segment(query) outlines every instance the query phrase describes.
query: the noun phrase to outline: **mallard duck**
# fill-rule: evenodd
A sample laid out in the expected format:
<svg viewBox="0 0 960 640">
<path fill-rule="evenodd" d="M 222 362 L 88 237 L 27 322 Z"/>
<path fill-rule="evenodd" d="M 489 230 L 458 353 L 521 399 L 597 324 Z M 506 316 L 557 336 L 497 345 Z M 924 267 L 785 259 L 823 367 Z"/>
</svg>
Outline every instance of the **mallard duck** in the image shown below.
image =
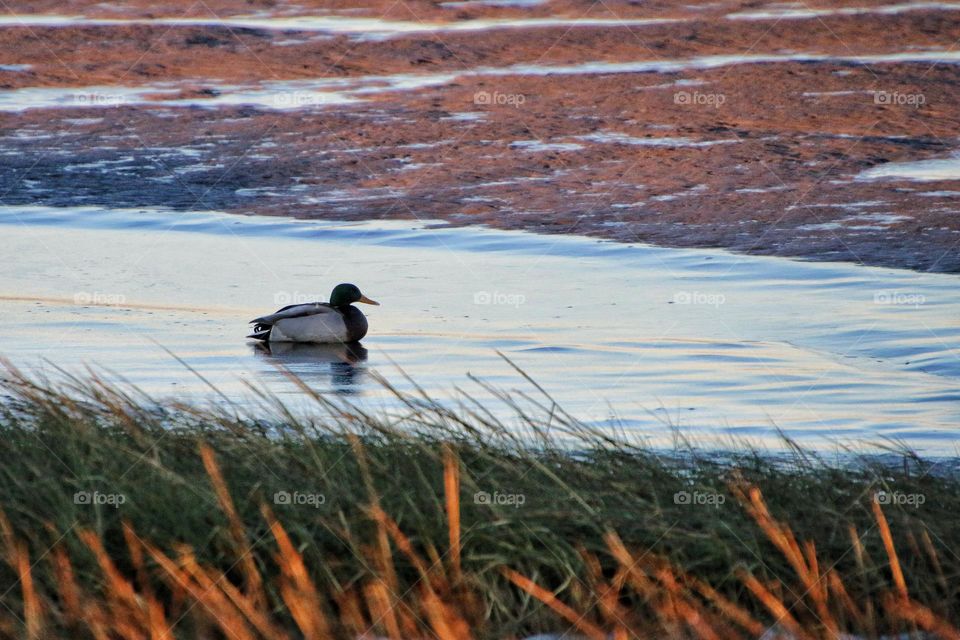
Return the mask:
<svg viewBox="0 0 960 640">
<path fill-rule="evenodd" d="M 364 296 L 354 284 L 342 283 L 332 289 L 329 303 L 320 302 L 288 305 L 269 315 L 261 316 L 249 322 L 254 325 L 254 332 L 246 337 L 273 342 L 334 343 L 350 343 L 359 341 L 367 334 L 368 322 L 363 313 L 351 304 L 357 302 L 380 306 L 379 303 Z"/>
</svg>

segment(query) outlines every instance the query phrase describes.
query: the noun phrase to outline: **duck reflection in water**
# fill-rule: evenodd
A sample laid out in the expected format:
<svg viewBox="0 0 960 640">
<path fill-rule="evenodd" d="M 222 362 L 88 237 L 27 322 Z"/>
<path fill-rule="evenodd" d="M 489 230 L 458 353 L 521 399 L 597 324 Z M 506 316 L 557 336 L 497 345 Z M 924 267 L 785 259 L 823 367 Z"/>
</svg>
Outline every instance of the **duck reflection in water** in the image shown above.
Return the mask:
<svg viewBox="0 0 960 640">
<path fill-rule="evenodd" d="M 322 344 L 283 342 L 262 342 L 251 345 L 255 355 L 280 364 L 306 382 L 315 381 L 319 378 L 325 378 L 329 375 L 331 388 L 339 393 L 351 394 L 359 391 L 359 385 L 364 377 L 365 367 L 361 365 L 368 359 L 368 351 L 358 342 L 343 344 Z"/>
</svg>

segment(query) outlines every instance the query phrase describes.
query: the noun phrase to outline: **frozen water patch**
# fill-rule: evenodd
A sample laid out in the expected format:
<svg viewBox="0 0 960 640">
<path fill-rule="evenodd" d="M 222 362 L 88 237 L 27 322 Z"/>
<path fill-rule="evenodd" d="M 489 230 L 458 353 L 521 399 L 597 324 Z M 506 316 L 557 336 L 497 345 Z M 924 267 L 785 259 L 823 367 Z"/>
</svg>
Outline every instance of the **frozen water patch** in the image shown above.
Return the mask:
<svg viewBox="0 0 960 640">
<path fill-rule="evenodd" d="M 855 179 L 866 181 L 889 179 L 896 179 L 926 182 L 927 181 L 939 181 L 960 180 L 960 155 L 951 158 L 926 160 L 906 162 L 895 162 L 883 164 L 866 170 L 859 174 Z"/>
<path fill-rule="evenodd" d="M 441 2 L 440 6 L 447 8 L 468 8 L 474 6 L 513 7 L 527 8 L 545 4 L 550 0 L 463 0 L 459 1 Z"/>
<path fill-rule="evenodd" d="M 680 87 L 702 86 L 710 83 L 703 80 L 695 79 L 679 79 L 671 82 L 652 85 L 640 86 L 634 88 L 641 91 L 648 90 L 673 89 Z"/>
<path fill-rule="evenodd" d="M 0 92 L 0 112 L 10 112 L 33 108 L 94 108 L 117 107 L 122 105 L 146 103 L 158 94 L 175 93 L 175 89 L 160 85 L 136 87 L 114 86 L 101 85 L 82 87 L 30 87 Z"/>
<path fill-rule="evenodd" d="M 684 191 L 671 194 L 665 194 L 651 197 L 650 200 L 658 202 L 670 202 L 685 197 L 689 197 L 701 195 L 709 190 L 708 185 L 700 184 Z"/>
<path fill-rule="evenodd" d="M 583 149 L 582 145 L 574 143 L 549 143 L 537 140 L 523 140 L 519 141 L 514 141 L 510 143 L 509 147 L 534 152 L 565 151 L 574 151 Z"/>
<path fill-rule="evenodd" d="M 864 94 L 874 94 L 877 92 L 873 90 L 840 90 L 836 91 L 808 92 L 801 93 L 802 97 L 827 97 L 846 96 Z"/>
<path fill-rule="evenodd" d="M 951 11 L 960 10 L 960 3 L 925 2 L 906 3 L 861 7 L 813 8 L 777 8 L 754 11 L 745 11 L 728 14 L 726 18 L 730 20 L 782 20 L 805 19 L 840 16 L 855 16 L 868 14 L 887 15 L 894 15 L 914 11 L 923 11 L 932 10 Z"/>
<path fill-rule="evenodd" d="M 797 230 L 810 231 L 833 231 L 843 229 L 858 231 L 885 231 L 892 225 L 911 218 L 907 216 L 885 213 L 869 213 L 852 216 L 838 221 L 809 224 L 798 226 Z"/>
<path fill-rule="evenodd" d="M 79 16 L 23 14 L 0 16 L 0 27 L 26 26 L 31 27 L 121 26 L 132 25 L 152 25 L 178 27 L 212 26 L 245 29 L 257 29 L 288 32 L 297 31 L 310 31 L 349 35 L 359 39 L 372 40 L 407 34 L 467 32 L 506 29 L 600 27 L 635 27 L 675 23 L 681 20 L 666 18 L 632 19 L 553 18 L 485 19 L 446 22 L 396 21 L 378 18 L 334 16 L 304 16 L 282 17 L 244 16 L 225 18 L 161 18 L 139 19 L 104 19 Z"/>
<path fill-rule="evenodd" d="M 744 64 L 762 64 L 798 62 L 815 63 L 819 62 L 860 65 L 938 62 L 955 64 L 960 62 L 960 50 L 939 50 L 915 50 L 893 53 L 856 56 L 839 56 L 811 53 L 769 54 L 741 54 L 705 56 L 683 59 L 648 60 L 628 62 L 589 62 L 572 65 L 534 65 L 520 64 L 504 68 L 492 69 L 479 69 L 470 73 L 477 75 L 568 75 L 591 74 L 648 73 L 654 72 L 669 73 L 701 69 L 713 69 Z"/>
<path fill-rule="evenodd" d="M 871 213 L 855 216 L 849 221 L 856 223 L 849 228 L 860 230 L 884 230 L 888 227 L 899 222 L 910 219 L 910 217 L 902 215 L 886 213 Z M 860 222 L 868 224 L 855 224 Z"/>
<path fill-rule="evenodd" d="M 774 186 L 758 188 L 744 188 L 736 189 L 735 193 L 759 194 L 772 192 L 783 191 L 791 188 L 787 185 L 778 185 Z"/>
<path fill-rule="evenodd" d="M 65 118 L 61 121 L 67 124 L 77 126 L 83 126 L 102 123 L 104 119 L 97 117 L 92 118 Z"/>
<path fill-rule="evenodd" d="M 617 132 L 597 132 L 591 134 L 576 136 L 575 139 L 604 144 L 617 144 L 662 147 L 705 147 L 722 144 L 731 144 L 741 142 L 736 139 L 699 141 L 684 137 L 652 137 L 640 138 Z"/>
<path fill-rule="evenodd" d="M 471 122 L 482 121 L 486 118 L 486 114 L 482 112 L 456 112 L 440 118 L 441 120 L 446 121 Z"/>
<path fill-rule="evenodd" d="M 356 78 L 327 78 L 315 80 L 272 81 L 254 85 L 231 85 L 204 83 L 206 93 L 184 98 L 176 97 L 187 84 L 166 83 L 136 87 L 120 86 L 56 87 L 24 88 L 0 92 L 0 111 L 11 112 L 37 108 L 94 108 L 145 105 L 169 107 L 197 107 L 252 106 L 274 110 L 293 110 L 319 106 L 348 104 L 362 101 L 362 96 L 389 91 L 411 90 L 449 83 L 455 78 L 455 74 L 399 74 L 391 76 L 368 76 Z"/>
</svg>

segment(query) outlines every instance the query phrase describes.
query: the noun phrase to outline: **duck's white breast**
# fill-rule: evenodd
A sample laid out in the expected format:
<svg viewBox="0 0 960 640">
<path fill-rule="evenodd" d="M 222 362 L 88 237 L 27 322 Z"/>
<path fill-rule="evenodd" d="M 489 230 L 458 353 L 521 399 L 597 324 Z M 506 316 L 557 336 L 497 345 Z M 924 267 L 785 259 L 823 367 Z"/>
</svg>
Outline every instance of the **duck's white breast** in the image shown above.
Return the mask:
<svg viewBox="0 0 960 640">
<path fill-rule="evenodd" d="M 277 321 L 273 326 L 269 338 L 271 342 L 303 342 L 326 343 L 346 343 L 348 331 L 343 316 L 338 312 L 313 315 L 295 318 L 288 318 Z"/>
</svg>

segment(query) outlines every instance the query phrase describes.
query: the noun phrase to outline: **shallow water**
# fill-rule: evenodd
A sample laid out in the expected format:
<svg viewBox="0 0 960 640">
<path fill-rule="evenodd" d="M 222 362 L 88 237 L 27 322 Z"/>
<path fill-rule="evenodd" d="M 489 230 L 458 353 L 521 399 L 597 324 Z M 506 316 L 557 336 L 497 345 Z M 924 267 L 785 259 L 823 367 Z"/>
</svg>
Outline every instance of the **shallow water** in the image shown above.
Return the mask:
<svg viewBox="0 0 960 640">
<path fill-rule="evenodd" d="M 189 18 L 177 17 L 133 18 L 95 18 L 79 15 L 37 14 L 13 14 L 0 16 L 0 27 L 60 27 L 150 25 L 178 27 L 209 26 L 243 29 L 313 32 L 350 35 L 357 39 L 380 39 L 398 35 L 426 33 L 446 33 L 513 28 L 639 27 L 690 21 L 688 17 L 671 18 L 571 18 L 567 17 L 457 20 L 451 21 L 396 20 L 368 17 L 351 17 L 340 15 L 273 15 L 266 13 L 246 16 Z M 854 16 L 868 14 L 893 15 L 915 11 L 950 11 L 960 9 L 959 3 L 918 2 L 864 7 L 811 8 L 779 7 L 730 13 L 725 18 L 733 20 L 769 21 L 812 19 L 839 16 Z M 450 10 L 481 6 L 529 8 L 544 4 L 544 0 L 465 0 L 439 3 Z"/>
<path fill-rule="evenodd" d="M 379 39 L 401 34 L 446 33 L 503 29 L 601 27 L 635 27 L 673 23 L 679 20 L 666 18 L 644 19 L 547 18 L 483 19 L 443 22 L 390 20 L 379 18 L 334 16 L 330 15 L 285 17 L 267 16 L 245 16 L 222 18 L 155 18 L 145 19 L 99 18 L 46 14 L 0 15 L 0 27 L 65 27 L 151 25 L 176 27 L 213 26 L 242 29 L 256 29 L 347 34 L 359 39 Z"/>
<path fill-rule="evenodd" d="M 284 364 L 321 392 L 348 394 L 369 409 L 394 405 L 371 375 L 375 371 L 408 388 L 396 371 L 400 367 L 433 395 L 453 400 L 455 385 L 483 394 L 465 375 L 472 374 L 502 387 L 532 390 L 496 353 L 497 349 L 531 374 L 573 413 L 603 428 L 615 417 L 631 430 L 660 443 L 670 439 L 670 424 L 701 440 L 739 436 L 774 443 L 776 426 L 810 446 L 829 447 L 835 441 L 902 439 L 922 451 L 954 450 L 960 409 L 960 334 L 955 276 L 735 255 L 719 251 L 667 249 L 481 229 L 428 228 L 422 223 L 336 223 L 202 213 L 82 208 L 0 207 L 7 259 L 0 263 L 0 353 L 29 370 L 49 368 L 44 359 L 76 372 L 85 364 L 105 367 L 156 396 L 210 398 L 209 389 L 164 349 L 178 356 L 236 402 L 250 401 L 244 382 L 264 385 L 296 404 L 301 397 L 275 366 Z M 244 339 L 248 319 L 291 302 L 326 298 L 333 283 L 353 281 L 383 306 L 365 308 L 372 328 L 361 350 L 289 345 L 266 351 Z"/>
<path fill-rule="evenodd" d="M 947 11 L 960 10 L 960 3 L 924 2 L 906 3 L 859 7 L 809 8 L 780 7 L 761 10 L 741 11 L 729 14 L 727 18 L 733 20 L 785 20 L 808 19 L 841 16 L 857 16 L 866 14 L 893 15 L 915 11 Z"/>
<path fill-rule="evenodd" d="M 948 158 L 914 161 L 885 163 L 861 172 L 856 178 L 859 180 L 902 179 L 918 181 L 933 181 L 956 180 L 960 179 L 960 157 L 952 157 Z"/>
</svg>

